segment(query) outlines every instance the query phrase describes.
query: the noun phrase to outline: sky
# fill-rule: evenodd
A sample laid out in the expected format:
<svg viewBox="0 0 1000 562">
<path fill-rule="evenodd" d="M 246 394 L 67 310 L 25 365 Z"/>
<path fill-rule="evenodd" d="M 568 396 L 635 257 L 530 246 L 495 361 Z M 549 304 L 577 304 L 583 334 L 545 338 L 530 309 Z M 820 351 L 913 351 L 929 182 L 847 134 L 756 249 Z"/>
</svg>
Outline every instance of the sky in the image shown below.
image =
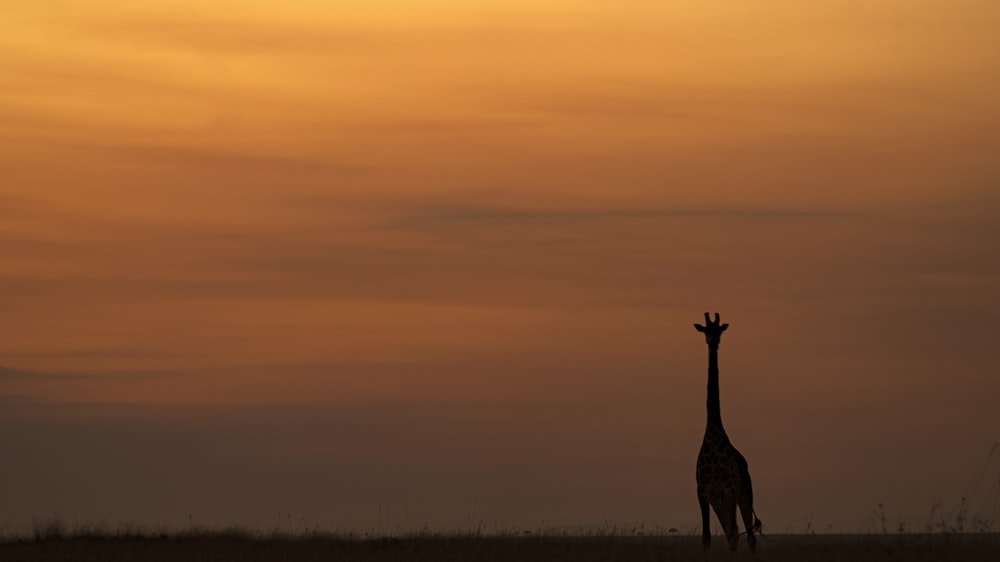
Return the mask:
<svg viewBox="0 0 1000 562">
<path fill-rule="evenodd" d="M 962 496 L 990 515 L 990 494 L 1000 491 L 1000 459 L 986 460 L 1000 438 L 1000 357 L 994 354 L 1000 319 L 1000 37 L 1000 6 L 972 0 L 634 2 L 572 1 L 212 1 L 5 0 L 0 11 L 0 492 L 0 533 L 17 533 L 50 516 L 72 523 L 388 531 L 634 526 L 691 531 L 699 524 L 693 470 L 705 422 L 706 346 L 691 324 L 717 310 L 730 325 L 720 348 L 722 413 L 730 438 L 749 460 L 758 513 L 768 531 L 876 530 L 875 509 L 917 531 L 958 505 Z"/>
</svg>

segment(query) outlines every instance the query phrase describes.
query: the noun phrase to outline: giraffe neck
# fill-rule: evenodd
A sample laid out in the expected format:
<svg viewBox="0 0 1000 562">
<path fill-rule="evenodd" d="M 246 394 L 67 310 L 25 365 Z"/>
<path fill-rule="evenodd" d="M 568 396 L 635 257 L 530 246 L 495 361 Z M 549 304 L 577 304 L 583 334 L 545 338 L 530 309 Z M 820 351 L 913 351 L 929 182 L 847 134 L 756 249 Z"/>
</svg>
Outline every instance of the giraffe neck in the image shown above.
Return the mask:
<svg viewBox="0 0 1000 562">
<path fill-rule="evenodd" d="M 708 382 L 707 389 L 707 427 L 710 428 L 722 429 L 719 383 L 718 358 L 718 345 L 709 345 L 709 352 Z"/>
</svg>

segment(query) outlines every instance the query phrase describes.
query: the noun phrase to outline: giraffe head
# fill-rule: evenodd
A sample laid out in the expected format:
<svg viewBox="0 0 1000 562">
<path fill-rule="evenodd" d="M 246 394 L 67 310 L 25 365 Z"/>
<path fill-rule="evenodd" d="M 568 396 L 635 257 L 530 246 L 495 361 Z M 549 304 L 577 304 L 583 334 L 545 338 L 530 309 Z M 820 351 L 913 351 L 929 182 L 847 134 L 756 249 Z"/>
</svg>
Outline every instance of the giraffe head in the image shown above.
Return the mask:
<svg viewBox="0 0 1000 562">
<path fill-rule="evenodd" d="M 697 331 L 705 334 L 706 342 L 709 347 L 718 347 L 720 342 L 722 333 L 728 328 L 728 324 L 720 324 L 720 317 L 719 313 L 715 313 L 714 321 L 710 319 L 709 313 L 705 311 L 705 325 L 693 324 Z"/>
</svg>

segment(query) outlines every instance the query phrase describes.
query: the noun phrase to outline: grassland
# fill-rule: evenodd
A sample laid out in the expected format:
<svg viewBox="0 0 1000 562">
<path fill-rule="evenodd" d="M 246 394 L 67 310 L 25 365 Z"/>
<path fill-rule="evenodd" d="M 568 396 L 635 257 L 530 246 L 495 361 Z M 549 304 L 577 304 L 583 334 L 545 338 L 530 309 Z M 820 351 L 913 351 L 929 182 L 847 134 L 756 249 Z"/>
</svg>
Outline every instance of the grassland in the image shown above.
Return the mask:
<svg viewBox="0 0 1000 562">
<path fill-rule="evenodd" d="M 707 559 L 698 536 L 647 536 L 643 537 L 544 535 L 483 536 L 469 535 L 418 535 L 406 537 L 378 538 L 326 535 L 261 535 L 238 531 L 214 531 L 152 534 L 127 533 L 105 534 L 98 533 L 6 539 L 0 544 L 0 560 L 26 562 L 198 561 L 221 561 L 274 562 L 281 561 L 412 562 L 633 561 L 759 560 L 772 562 L 811 561 L 947 561 L 994 562 L 1000 559 L 1000 533 L 965 534 L 776 535 L 761 543 L 756 557 L 752 557 L 743 542 L 735 556 L 731 556 L 721 537 L 717 537 Z"/>
</svg>

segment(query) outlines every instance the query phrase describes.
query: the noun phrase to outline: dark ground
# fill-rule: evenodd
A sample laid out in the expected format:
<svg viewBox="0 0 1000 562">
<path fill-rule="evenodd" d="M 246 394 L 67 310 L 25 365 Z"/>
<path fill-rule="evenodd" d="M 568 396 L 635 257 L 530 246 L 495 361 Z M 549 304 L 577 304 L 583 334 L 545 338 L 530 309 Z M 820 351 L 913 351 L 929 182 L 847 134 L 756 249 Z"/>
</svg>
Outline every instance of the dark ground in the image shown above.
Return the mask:
<svg viewBox="0 0 1000 562">
<path fill-rule="evenodd" d="M 0 544 L 0 561 L 88 562 L 145 561 L 323 561 L 368 562 L 425 561 L 429 562 L 472 561 L 520 562 L 525 561 L 639 561 L 706 560 L 699 538 L 688 536 L 640 537 L 582 536 L 426 536 L 368 539 L 327 536 L 254 536 L 249 534 L 220 532 L 216 533 L 144 536 L 101 535 L 51 538 L 9 539 Z M 815 561 L 1000 561 L 1000 533 L 984 534 L 802 535 L 775 535 L 759 544 L 757 556 L 752 558 L 744 541 L 735 557 L 731 557 L 722 537 L 716 537 L 708 560 Z"/>
</svg>

